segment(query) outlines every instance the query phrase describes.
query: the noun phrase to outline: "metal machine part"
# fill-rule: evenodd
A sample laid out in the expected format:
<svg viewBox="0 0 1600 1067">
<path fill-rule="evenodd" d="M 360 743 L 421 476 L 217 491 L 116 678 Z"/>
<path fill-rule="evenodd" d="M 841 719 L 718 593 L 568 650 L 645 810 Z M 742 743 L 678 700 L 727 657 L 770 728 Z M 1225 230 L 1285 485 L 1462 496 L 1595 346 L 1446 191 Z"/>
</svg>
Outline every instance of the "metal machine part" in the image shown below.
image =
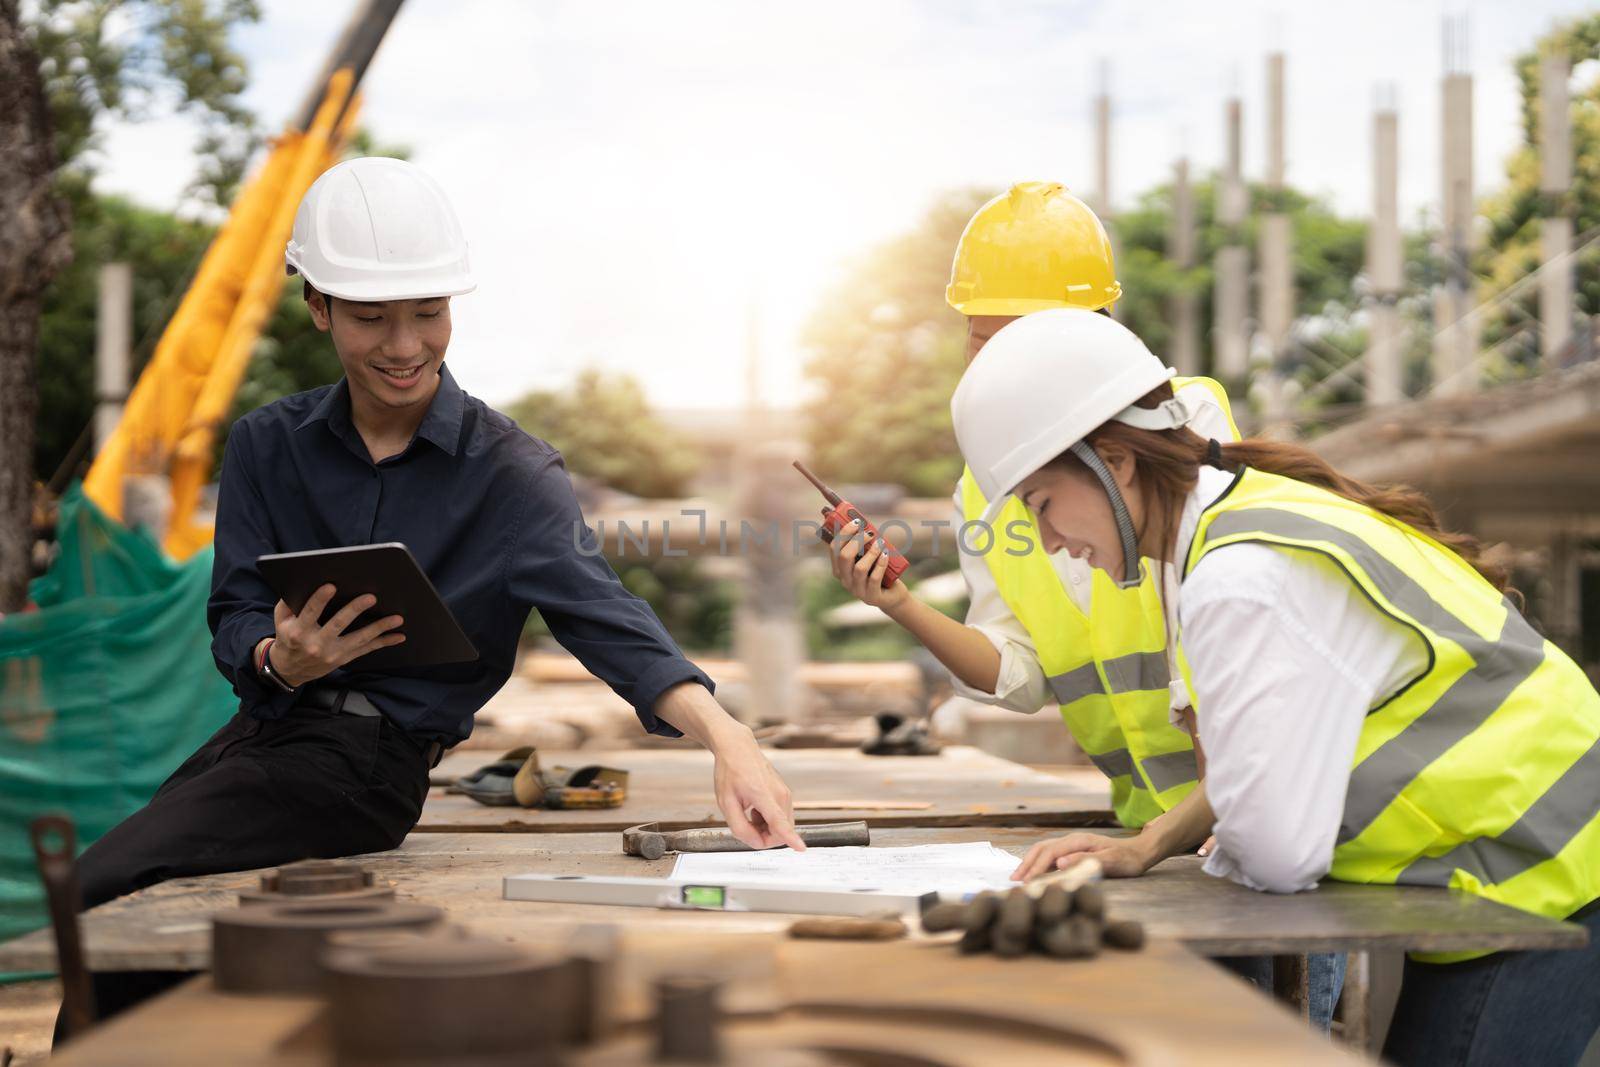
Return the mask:
<svg viewBox="0 0 1600 1067">
<path fill-rule="evenodd" d="M 34 820 L 31 825 L 32 844 L 52 921 L 63 993 L 61 1016 L 63 1037 L 70 1038 L 90 1028 L 97 1018 L 93 990 L 83 953 L 78 918 L 82 900 L 77 877 L 74 823 L 67 816 L 47 815 Z"/>
<path fill-rule="evenodd" d="M 672 831 L 662 831 L 657 823 L 645 823 L 623 831 L 623 853 L 652 860 L 660 858 L 668 852 L 686 852 L 693 853 L 754 851 L 725 827 L 711 827 Z M 796 826 L 796 832 L 808 847 L 866 846 L 870 844 L 870 833 L 866 821 Z"/>
<path fill-rule="evenodd" d="M 319 959 L 328 935 L 337 931 L 428 930 L 443 922 L 443 910 L 430 906 L 380 901 L 324 901 L 312 899 L 303 902 L 255 904 L 216 914 L 213 919 L 212 952 L 215 987 L 226 992 L 314 993 L 320 990 L 322 978 Z"/>
<path fill-rule="evenodd" d="M 387 886 L 375 886 L 373 873 L 356 863 L 340 860 L 308 859 L 264 872 L 261 876 L 259 889 L 241 890 L 238 898 L 242 905 L 298 901 L 313 898 L 327 900 L 386 901 L 394 899 L 394 888 Z"/>
<path fill-rule="evenodd" d="M 334 1058 L 339 1067 L 447 1063 L 489 1067 L 540 1067 L 561 1063 L 561 1049 L 582 1039 L 573 1010 L 573 971 L 565 957 L 537 953 L 506 943 L 445 932 L 413 938 L 375 939 L 350 937 L 326 950 L 322 957 Z"/>
<path fill-rule="evenodd" d="M 691 976 L 664 977 L 657 983 L 656 1062 L 668 1063 L 713 1064 L 722 1061 L 721 1044 L 719 1035 L 720 1011 L 718 1004 L 718 983 L 709 979 Z"/>
<path fill-rule="evenodd" d="M 586 1045 L 602 1040 L 609 1035 L 613 1025 L 611 1007 L 615 977 L 615 962 L 619 949 L 619 936 L 615 927 L 599 924 L 579 927 L 567 945 L 568 992 L 571 999 L 569 1036 L 573 1044 Z"/>
</svg>

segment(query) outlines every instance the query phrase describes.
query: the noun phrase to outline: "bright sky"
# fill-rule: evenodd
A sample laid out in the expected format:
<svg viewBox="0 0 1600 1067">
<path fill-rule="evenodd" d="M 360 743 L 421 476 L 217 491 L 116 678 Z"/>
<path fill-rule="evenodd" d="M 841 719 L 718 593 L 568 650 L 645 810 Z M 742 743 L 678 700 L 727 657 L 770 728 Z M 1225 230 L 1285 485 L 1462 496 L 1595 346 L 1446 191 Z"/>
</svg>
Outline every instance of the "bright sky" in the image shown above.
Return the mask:
<svg viewBox="0 0 1600 1067">
<path fill-rule="evenodd" d="M 1108 60 L 1114 100 L 1113 201 L 1124 204 L 1168 176 L 1173 159 L 1186 153 L 1200 173 L 1219 165 L 1224 99 L 1233 91 L 1244 97 L 1246 171 L 1262 170 L 1264 53 L 1278 47 L 1288 54 L 1289 180 L 1359 214 L 1370 201 L 1370 114 L 1378 85 L 1393 84 L 1401 116 L 1403 213 L 1426 211 L 1437 196 L 1442 14 L 1469 12 L 1479 191 L 1499 183 L 1504 157 L 1518 139 L 1517 95 L 1509 61 L 1555 23 L 1592 7 L 1577 1 L 1344 0 L 1328 18 L 1329 6 L 1252 0 L 959 3 L 944 0 L 790 4 L 631 0 L 408 0 L 366 79 L 365 122 L 381 140 L 406 144 L 452 196 L 469 237 L 480 289 L 456 301 L 452 362 L 467 389 L 498 404 L 534 387 L 559 386 L 589 364 L 635 373 L 658 405 L 677 407 L 737 406 L 743 396 L 747 309 L 760 288 L 761 387 L 766 401 L 787 406 L 803 393 L 798 330 L 843 266 L 869 245 L 908 226 L 943 188 L 1053 177 L 1087 194 L 1093 180 L 1091 105 L 1101 60 Z M 354 1 L 265 0 L 263 23 L 237 35 L 253 69 L 248 103 L 274 127 L 297 107 Z M 111 129 L 100 187 L 173 208 L 193 173 L 193 128 L 179 118 Z"/>
</svg>

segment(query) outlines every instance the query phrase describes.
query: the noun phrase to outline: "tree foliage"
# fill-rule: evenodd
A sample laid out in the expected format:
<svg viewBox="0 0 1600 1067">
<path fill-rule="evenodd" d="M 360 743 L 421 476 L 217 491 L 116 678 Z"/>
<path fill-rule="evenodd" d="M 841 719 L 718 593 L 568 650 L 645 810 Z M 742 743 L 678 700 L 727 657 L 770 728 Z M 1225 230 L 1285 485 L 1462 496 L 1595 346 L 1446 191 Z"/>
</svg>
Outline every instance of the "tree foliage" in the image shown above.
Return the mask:
<svg viewBox="0 0 1600 1067">
<path fill-rule="evenodd" d="M 618 490 L 645 498 L 667 498 L 683 496 L 698 465 L 698 456 L 689 440 L 665 424 L 649 407 L 640 384 L 634 377 L 591 369 L 580 374 L 570 389 L 532 391 L 510 406 L 506 412 L 529 433 L 550 443 L 563 453 L 569 470 Z"/>
<path fill-rule="evenodd" d="M 944 294 L 952 252 L 971 214 L 992 194 L 971 188 L 941 196 L 914 228 L 868 252 L 834 287 L 810 321 L 802 339 L 811 353 L 805 372 L 817 389 L 805 415 L 810 449 L 817 472 L 832 483 L 899 483 L 918 496 L 948 494 L 962 466 L 950 426 L 948 403 L 963 366 L 965 320 L 946 305 Z"/>
<path fill-rule="evenodd" d="M 1487 238 L 1475 266 L 1482 280 L 1481 295 L 1486 298 L 1502 292 L 1541 263 L 1540 238 L 1542 219 L 1552 213 L 1571 215 L 1576 237 L 1596 234 L 1600 229 L 1600 80 L 1593 77 L 1591 65 L 1588 81 L 1572 90 L 1569 112 L 1573 168 L 1571 191 L 1561 202 L 1551 203 L 1541 189 L 1539 113 L 1542 99 L 1541 58 L 1550 53 L 1566 57 L 1575 69 L 1587 61 L 1600 60 L 1600 15 L 1591 15 L 1560 25 L 1517 58 L 1514 64 L 1520 90 L 1522 141 L 1505 162 L 1506 183 L 1481 201 L 1479 213 L 1488 220 Z M 1539 360 L 1537 291 L 1529 285 L 1519 295 L 1499 305 L 1485 321 L 1485 344 L 1501 346 L 1499 358 L 1484 370 L 1492 377 L 1514 377 L 1533 372 Z M 1589 316 L 1600 310 L 1600 272 L 1591 256 L 1576 258 L 1576 310 Z"/>
<path fill-rule="evenodd" d="M 136 206 L 120 197 L 84 197 L 73 212 L 73 260 L 46 291 L 39 333 L 39 409 L 34 472 L 47 479 L 66 458 L 75 441 L 92 420 L 95 404 L 95 363 L 99 268 L 107 262 L 124 261 L 133 264 L 133 376 L 148 358 L 159 330 L 176 306 L 175 299 L 210 237 L 208 225 L 176 219 L 165 213 Z"/>
<path fill-rule="evenodd" d="M 105 118 L 139 119 L 172 107 L 196 116 L 202 124 L 201 163 L 194 190 L 219 205 L 227 203 L 257 142 L 253 118 L 239 101 L 249 78 L 245 61 L 227 39 L 232 27 L 259 20 L 257 0 L 35 0 L 26 6 L 26 35 L 37 55 L 55 129 L 55 143 L 65 190 L 76 200 L 86 196 L 99 137 Z"/>
</svg>

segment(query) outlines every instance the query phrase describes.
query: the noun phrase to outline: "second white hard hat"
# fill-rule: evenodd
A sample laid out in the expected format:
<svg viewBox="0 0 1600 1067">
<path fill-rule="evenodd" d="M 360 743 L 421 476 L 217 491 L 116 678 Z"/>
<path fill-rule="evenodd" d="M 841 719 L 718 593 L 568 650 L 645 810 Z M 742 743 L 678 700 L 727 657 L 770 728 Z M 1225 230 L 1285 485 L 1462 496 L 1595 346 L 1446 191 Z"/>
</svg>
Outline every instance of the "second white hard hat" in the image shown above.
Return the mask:
<svg viewBox="0 0 1600 1067">
<path fill-rule="evenodd" d="M 461 295 L 476 288 L 469 262 L 467 244 L 454 211 L 441 187 L 422 169 L 406 161 L 382 157 L 364 157 L 340 163 L 322 174 L 306 193 L 299 206 L 285 256 L 289 274 L 301 273 L 313 288 L 327 295 L 353 301 L 375 302 Z"/>
<path fill-rule="evenodd" d="M 1147 429 L 1170 429 L 1187 424 L 1192 415 L 1186 402 L 1175 398 L 1154 409 L 1136 408 L 1133 403 L 1175 375 L 1131 331 L 1106 315 L 1082 309 L 1053 309 L 1025 316 L 999 330 L 968 367 L 952 398 L 953 425 L 959 446 L 988 504 L 982 520 L 991 523 L 1020 482 L 1112 419 Z"/>
</svg>

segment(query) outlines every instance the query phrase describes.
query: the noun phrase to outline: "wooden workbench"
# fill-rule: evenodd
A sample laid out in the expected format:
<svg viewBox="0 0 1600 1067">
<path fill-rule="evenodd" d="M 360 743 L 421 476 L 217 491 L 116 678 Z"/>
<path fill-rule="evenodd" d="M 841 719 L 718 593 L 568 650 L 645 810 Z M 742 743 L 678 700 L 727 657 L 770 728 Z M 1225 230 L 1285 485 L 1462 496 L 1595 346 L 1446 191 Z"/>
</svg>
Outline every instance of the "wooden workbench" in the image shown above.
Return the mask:
<svg viewBox="0 0 1600 1067">
<path fill-rule="evenodd" d="M 1348 1067 L 1366 1062 L 1297 1024 L 1289 1014 L 1229 976 L 1171 945 L 1157 943 L 1137 953 L 1109 953 L 1090 961 L 1063 962 L 1036 957 L 1013 960 L 957 955 L 949 946 L 922 941 L 864 945 L 732 936 L 716 939 L 743 958 L 759 960 L 770 996 L 747 1008 L 726 1003 L 733 984 L 724 986 L 724 1042 L 736 1050 L 767 1050 L 777 1046 L 876 1050 L 877 1055 L 846 1057 L 845 1062 L 1092 1065 L 1231 1067 L 1240 1063 Z M 215 992 L 205 976 L 87 1033 L 50 1061 L 63 1067 L 210 1067 L 324 1067 L 331 1064 L 321 1003 L 310 997 L 232 996 Z M 606 1048 L 569 1053 L 569 1067 L 615 1064 L 617 1053 L 644 1047 L 625 1062 L 651 1062 L 641 1024 L 651 1009 L 647 999 L 619 996 L 621 1026 Z M 634 985 L 641 949 L 655 960 L 687 941 L 681 938 L 623 942 L 616 964 L 622 982 Z M 740 1062 L 763 1062 L 758 1054 Z"/>
<path fill-rule="evenodd" d="M 768 750 L 767 754 L 792 791 L 801 820 L 817 822 L 864 819 L 874 826 L 1115 826 L 1106 779 L 1093 767 L 1060 775 L 1042 773 L 969 747 L 956 746 L 928 757 L 870 757 L 849 749 Z M 540 753 L 542 767 L 600 764 L 630 771 L 628 800 L 618 809 L 589 811 L 551 811 L 487 806 L 436 787 L 431 792 L 416 828 L 417 832 L 612 832 L 650 821 L 675 829 L 720 822 L 713 796 L 712 756 L 697 748 Z M 496 753 L 471 750 L 449 754 L 431 776 L 438 787 L 492 761 Z"/>
<path fill-rule="evenodd" d="M 1423 887 L 1363 886 L 1329 883 L 1314 892 L 1290 895 L 1261 894 L 1204 874 L 1196 857 L 1169 860 L 1142 878 L 1106 882 L 1108 905 L 1114 917 L 1141 920 L 1153 939 L 1170 939 L 1204 955 L 1278 955 L 1383 949 L 1443 951 L 1582 947 L 1587 941 L 1583 927 L 1541 918 L 1464 894 Z M 586 905 L 537 904 L 502 900 L 502 878 L 523 873 L 666 875 L 674 858 L 648 861 L 621 854 L 619 833 L 596 834 L 413 834 L 401 849 L 361 858 L 381 882 L 393 883 L 400 898 L 444 907 L 452 920 L 497 937 L 543 944 L 580 922 L 614 923 L 622 927 L 698 933 L 725 932 L 772 933 L 786 929 L 792 915 L 677 911 Z M 209 914 L 235 905 L 237 889 L 255 884 L 256 875 L 244 873 L 175 880 L 94 909 L 82 918 L 88 965 L 95 970 L 198 970 L 210 966 Z M 986 840 L 1018 855 L 1048 831 L 1021 829 L 876 829 L 873 844 L 895 846 Z M 0 947 L 0 971 L 53 970 L 55 956 L 49 931 L 37 931 Z"/>
</svg>

